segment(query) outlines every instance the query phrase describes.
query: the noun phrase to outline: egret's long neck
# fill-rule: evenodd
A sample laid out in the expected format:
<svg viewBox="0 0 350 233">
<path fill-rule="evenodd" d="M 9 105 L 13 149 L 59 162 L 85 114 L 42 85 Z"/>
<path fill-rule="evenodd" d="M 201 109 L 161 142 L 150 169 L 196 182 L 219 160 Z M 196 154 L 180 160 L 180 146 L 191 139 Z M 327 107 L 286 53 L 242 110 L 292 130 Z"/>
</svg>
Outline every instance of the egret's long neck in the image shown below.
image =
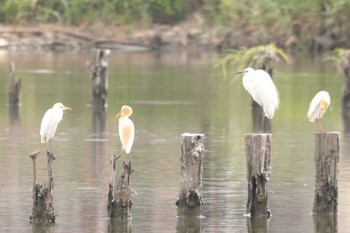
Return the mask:
<svg viewBox="0 0 350 233">
<path fill-rule="evenodd" d="M 131 115 L 121 115 L 118 120 L 118 124 L 119 123 L 124 119 L 129 117 Z"/>
</svg>

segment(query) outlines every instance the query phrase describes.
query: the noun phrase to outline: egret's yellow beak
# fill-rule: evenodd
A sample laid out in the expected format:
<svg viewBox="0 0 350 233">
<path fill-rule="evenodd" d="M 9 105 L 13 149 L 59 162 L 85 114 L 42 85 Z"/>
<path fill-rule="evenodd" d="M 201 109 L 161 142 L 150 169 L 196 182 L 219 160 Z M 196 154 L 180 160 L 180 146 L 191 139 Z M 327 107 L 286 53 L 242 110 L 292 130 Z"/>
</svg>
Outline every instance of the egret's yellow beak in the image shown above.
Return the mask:
<svg viewBox="0 0 350 233">
<path fill-rule="evenodd" d="M 63 110 L 73 110 L 71 108 L 65 106 L 64 105 Z"/>
<path fill-rule="evenodd" d="M 124 110 L 121 111 L 117 114 L 115 118 L 117 119 L 121 114 L 122 116 L 123 111 Z"/>
</svg>

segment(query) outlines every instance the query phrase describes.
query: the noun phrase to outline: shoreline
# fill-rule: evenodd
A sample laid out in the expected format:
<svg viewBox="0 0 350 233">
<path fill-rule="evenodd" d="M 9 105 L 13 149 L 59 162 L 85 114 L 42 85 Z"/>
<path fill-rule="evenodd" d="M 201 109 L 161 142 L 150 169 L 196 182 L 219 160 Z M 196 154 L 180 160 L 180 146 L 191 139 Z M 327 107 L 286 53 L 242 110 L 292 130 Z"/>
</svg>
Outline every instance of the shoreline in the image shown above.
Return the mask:
<svg viewBox="0 0 350 233">
<path fill-rule="evenodd" d="M 25 25 L 21 26 L 0 25 L 0 49 L 15 50 L 15 51 L 28 50 L 41 50 L 56 51 L 79 50 L 95 48 L 126 51 L 175 50 L 196 50 L 220 52 L 229 49 L 237 49 L 241 47 L 250 47 L 263 44 L 273 43 L 284 49 L 293 51 L 297 50 L 304 51 L 307 49 L 310 53 L 317 54 L 331 51 L 335 48 L 340 47 L 349 47 L 350 40 L 343 39 L 333 39 L 327 34 L 320 36 L 313 37 L 307 41 L 303 41 L 297 33 L 285 34 L 278 38 L 272 38 L 272 36 L 262 36 L 257 32 L 249 28 L 245 28 L 238 30 L 228 27 L 217 27 L 205 28 L 191 21 L 188 21 L 181 24 L 172 26 L 168 25 L 155 25 L 151 28 L 143 28 L 135 29 L 128 33 L 121 27 L 73 27 L 54 24 Z"/>
</svg>

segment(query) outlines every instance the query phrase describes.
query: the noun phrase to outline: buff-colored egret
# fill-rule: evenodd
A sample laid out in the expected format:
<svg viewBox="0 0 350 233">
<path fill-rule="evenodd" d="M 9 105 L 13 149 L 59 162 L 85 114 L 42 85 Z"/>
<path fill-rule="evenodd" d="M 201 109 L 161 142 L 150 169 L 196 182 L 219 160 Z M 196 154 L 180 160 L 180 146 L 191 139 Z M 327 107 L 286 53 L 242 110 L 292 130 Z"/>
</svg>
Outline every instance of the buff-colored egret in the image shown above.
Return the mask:
<svg viewBox="0 0 350 233">
<path fill-rule="evenodd" d="M 278 107 L 280 102 L 278 92 L 270 76 L 266 71 L 259 69 L 255 70 L 249 67 L 241 71 L 234 74 L 243 74 L 243 80 L 242 78 L 243 85 L 246 91 L 250 94 L 254 101 L 260 105 L 263 109 L 263 113 L 262 122 L 265 116 L 271 120 L 274 116 L 275 111 Z M 263 128 L 263 122 L 261 126 Z"/>
<path fill-rule="evenodd" d="M 326 91 L 320 91 L 315 95 L 310 104 L 309 111 L 308 109 L 307 118 L 308 116 L 310 122 L 314 122 L 316 119 L 317 124 L 317 128 L 320 132 L 322 129 L 321 124 L 321 120 L 323 116 L 330 104 L 330 97 L 328 92 Z"/>
<path fill-rule="evenodd" d="M 51 150 L 51 139 L 55 134 L 58 125 L 61 121 L 63 116 L 63 112 L 66 110 L 73 110 L 70 108 L 65 106 L 61 103 L 57 103 L 53 105 L 53 107 L 47 110 L 41 122 L 40 131 L 41 139 L 41 143 L 46 143 L 50 140 L 50 152 Z"/>
<path fill-rule="evenodd" d="M 116 115 L 116 118 L 119 118 L 118 121 L 119 126 L 118 129 L 120 140 L 122 144 L 122 147 L 126 154 L 129 154 L 133 145 L 134 137 L 134 125 L 132 121 L 128 118 L 132 115 L 132 108 L 129 106 L 125 105 L 121 107 L 121 111 Z"/>
</svg>

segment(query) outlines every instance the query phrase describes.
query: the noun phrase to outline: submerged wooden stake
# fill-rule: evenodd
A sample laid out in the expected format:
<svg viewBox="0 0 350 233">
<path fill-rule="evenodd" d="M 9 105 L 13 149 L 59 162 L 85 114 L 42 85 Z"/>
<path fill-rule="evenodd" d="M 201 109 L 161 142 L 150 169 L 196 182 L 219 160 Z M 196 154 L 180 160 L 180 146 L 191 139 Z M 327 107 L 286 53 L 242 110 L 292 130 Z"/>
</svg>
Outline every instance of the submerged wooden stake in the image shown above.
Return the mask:
<svg viewBox="0 0 350 233">
<path fill-rule="evenodd" d="M 337 214 L 338 196 L 337 176 L 338 176 L 339 148 L 339 132 L 317 132 L 315 135 L 315 164 L 316 168 L 315 185 L 315 192 L 313 210 L 314 214 Z"/>
<path fill-rule="evenodd" d="M 121 156 L 114 155 L 112 162 L 112 177 L 110 185 L 109 183 L 108 204 L 108 216 L 109 220 L 120 221 L 128 221 L 131 217 L 131 212 L 130 214 L 132 203 L 131 198 L 131 194 L 130 181 L 132 170 L 133 172 L 131 165 L 131 161 L 127 162 L 123 161 L 123 171 L 120 175 L 116 168 L 116 160 Z"/>
<path fill-rule="evenodd" d="M 47 152 L 48 164 L 47 168 L 48 174 L 48 179 L 47 186 L 38 184 L 36 178 L 36 157 L 41 152 L 37 151 L 32 153 L 29 155 L 33 162 L 33 189 L 32 193 L 33 201 L 32 215 L 30 217 L 30 221 L 33 223 L 42 223 L 44 222 L 51 223 L 55 222 L 56 215 L 54 214 L 53 199 L 52 191 L 53 189 L 53 180 L 52 163 L 55 158 L 54 154 L 48 151 Z"/>
<path fill-rule="evenodd" d="M 247 214 L 250 214 L 252 216 L 265 216 L 270 217 L 268 189 L 269 176 L 271 172 L 271 142 L 272 134 L 246 134 L 245 138 L 246 158 L 247 162 L 248 195 L 247 208 Z"/>
<path fill-rule="evenodd" d="M 19 78 L 17 81 L 16 77 L 15 68 L 15 63 L 11 61 L 9 70 L 10 74 L 10 78 L 9 93 L 9 97 L 8 101 L 9 105 L 19 105 L 19 96 L 21 88 L 21 81 Z"/>
<path fill-rule="evenodd" d="M 103 109 L 106 105 L 107 101 L 108 79 L 108 60 L 110 52 L 110 50 L 103 50 L 97 49 L 92 63 L 87 61 L 87 65 L 89 69 L 91 74 L 92 84 L 92 99 L 91 104 L 94 106 L 102 106 Z"/>
<path fill-rule="evenodd" d="M 176 203 L 178 207 L 178 216 L 200 216 L 201 212 L 200 208 L 203 203 L 202 196 L 202 174 L 203 170 L 204 148 L 204 141 L 205 137 L 204 134 L 192 134 L 186 133 L 181 135 L 180 165 L 180 183 L 179 198 Z"/>
</svg>

